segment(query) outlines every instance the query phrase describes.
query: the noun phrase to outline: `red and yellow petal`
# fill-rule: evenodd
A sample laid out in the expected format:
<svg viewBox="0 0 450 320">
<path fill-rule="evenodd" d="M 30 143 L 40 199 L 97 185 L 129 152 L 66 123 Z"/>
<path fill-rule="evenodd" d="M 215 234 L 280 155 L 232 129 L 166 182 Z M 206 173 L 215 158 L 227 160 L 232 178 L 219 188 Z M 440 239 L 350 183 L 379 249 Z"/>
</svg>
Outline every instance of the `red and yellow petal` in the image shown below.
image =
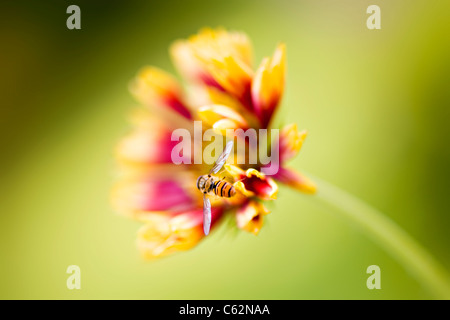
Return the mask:
<svg viewBox="0 0 450 320">
<path fill-rule="evenodd" d="M 282 163 L 291 159 L 295 157 L 298 153 L 302 147 L 303 143 L 307 136 L 307 130 L 298 131 L 296 124 L 290 124 L 283 127 L 280 133 L 279 139 L 279 143 L 280 161 Z"/>
<path fill-rule="evenodd" d="M 239 180 L 245 177 L 245 171 L 240 168 L 240 167 L 233 165 L 229 164 L 225 164 L 224 167 L 229 174 L 233 177 L 235 181 Z"/>
<path fill-rule="evenodd" d="M 187 40 L 178 40 L 172 46 L 170 51 L 175 64 L 181 73 L 187 78 L 192 81 L 200 82 L 207 86 L 223 91 L 236 98 L 247 108 L 251 107 L 250 91 L 253 74 L 251 67 L 251 45 L 246 35 L 238 32 L 228 32 L 223 29 L 211 29 L 207 28 L 202 30 L 197 34 L 192 36 Z"/>
<path fill-rule="evenodd" d="M 268 214 L 270 212 L 262 203 L 254 201 L 249 201 L 243 206 L 237 210 L 236 214 L 236 218 L 237 226 L 241 229 L 252 233 L 256 235 L 258 234 L 263 225 L 263 220 L 264 220 L 263 216 Z"/>
<path fill-rule="evenodd" d="M 190 80 L 205 80 L 207 76 L 211 77 L 208 73 L 208 68 L 214 58 L 226 56 L 231 56 L 240 61 L 247 66 L 251 67 L 252 59 L 252 47 L 249 39 L 245 33 L 233 31 L 227 31 L 222 28 L 213 29 L 209 28 L 204 28 L 194 35 L 185 40 L 178 40 L 171 46 L 170 51 L 173 61 L 183 76 Z M 211 83 L 205 82 L 206 86 Z"/>
<path fill-rule="evenodd" d="M 208 71 L 216 82 L 228 93 L 238 99 L 244 106 L 249 107 L 251 106 L 250 95 L 251 86 L 253 75 L 253 70 L 244 63 L 232 56 L 226 56 L 220 59 L 213 59 L 211 64 L 208 64 Z"/>
<path fill-rule="evenodd" d="M 196 209 L 169 215 L 150 214 L 140 219 L 146 223 L 138 230 L 137 245 L 139 250 L 144 258 L 151 259 L 162 257 L 177 252 L 192 249 L 204 237 L 203 228 L 203 209 Z M 223 212 L 223 208 L 212 208 L 212 227 L 220 218 Z"/>
<path fill-rule="evenodd" d="M 256 196 L 264 200 L 272 200 L 276 199 L 278 191 L 278 187 L 275 181 L 271 178 L 266 176 L 258 171 L 254 169 L 248 169 L 246 172 L 246 178 L 242 180 L 242 182 L 246 190 L 253 192 Z"/>
<path fill-rule="evenodd" d="M 285 72 L 286 49 L 284 44 L 280 44 L 276 49 L 272 58 L 265 58 L 257 70 L 252 82 L 251 94 L 253 105 L 261 121 L 262 127 L 267 127 L 272 117 L 274 112 L 280 101 L 284 90 Z"/>
<path fill-rule="evenodd" d="M 249 169 L 245 171 L 234 165 L 225 164 L 224 166 L 230 175 L 232 175 L 235 181 L 234 185 L 237 190 L 241 192 L 245 196 L 250 197 L 254 196 L 264 200 L 272 200 L 276 199 L 278 191 L 278 186 L 272 178 L 266 176 L 262 173 L 255 169 Z"/>
<path fill-rule="evenodd" d="M 276 180 L 293 188 L 303 192 L 312 194 L 315 193 L 317 188 L 315 183 L 311 180 L 302 174 L 291 169 L 283 167 L 281 167 L 277 173 L 277 174 L 273 176 Z"/>
<path fill-rule="evenodd" d="M 212 87 L 203 87 L 203 96 L 208 100 L 199 105 L 211 105 L 209 104 L 223 105 L 228 107 L 235 111 L 243 117 L 248 124 L 248 128 L 259 128 L 260 123 L 258 118 L 254 111 L 255 110 L 250 110 L 246 107 L 237 99 L 226 92 Z"/>
<path fill-rule="evenodd" d="M 207 106 L 199 107 L 198 112 L 199 118 L 214 129 L 216 132 L 225 136 L 226 134 L 226 130 L 233 130 L 241 128 L 246 129 L 248 128 L 248 124 L 244 118 L 240 114 L 234 110 L 226 106 L 220 105 L 211 105 Z"/>
<path fill-rule="evenodd" d="M 142 165 L 155 164 L 172 163 L 172 159 L 171 156 L 172 150 L 178 142 L 171 140 L 171 132 L 159 129 L 155 126 L 154 130 L 135 130 L 123 138 L 118 145 L 116 151 L 117 158 L 119 161 L 133 165 Z M 184 162 L 186 162 L 190 159 L 185 158 Z"/>
<path fill-rule="evenodd" d="M 191 249 L 193 247 L 201 240 L 202 236 L 201 226 L 197 224 L 197 226 L 184 226 L 182 224 L 176 227 L 169 216 L 161 216 L 157 219 L 153 218 L 146 224 L 141 227 L 138 231 L 136 244 L 142 256 L 146 259 L 152 259 L 162 257 L 173 253 L 179 251 Z M 182 216 L 181 219 L 185 220 L 189 218 Z"/>
<path fill-rule="evenodd" d="M 139 213 L 143 211 L 152 212 L 158 212 L 186 210 L 194 207 L 200 205 L 200 194 L 195 191 L 195 179 L 189 175 L 189 171 L 171 176 L 166 169 L 167 175 L 160 175 L 142 176 L 123 179 L 113 188 L 111 200 L 114 206 L 120 213 L 134 217 Z"/>
<path fill-rule="evenodd" d="M 147 106 L 158 107 L 163 110 L 167 108 L 181 115 L 187 119 L 192 119 L 192 115 L 189 109 L 183 101 L 183 91 L 177 80 L 173 76 L 166 72 L 155 67 L 147 67 L 142 69 L 132 84 L 130 89 L 131 91 L 138 101 Z"/>
</svg>

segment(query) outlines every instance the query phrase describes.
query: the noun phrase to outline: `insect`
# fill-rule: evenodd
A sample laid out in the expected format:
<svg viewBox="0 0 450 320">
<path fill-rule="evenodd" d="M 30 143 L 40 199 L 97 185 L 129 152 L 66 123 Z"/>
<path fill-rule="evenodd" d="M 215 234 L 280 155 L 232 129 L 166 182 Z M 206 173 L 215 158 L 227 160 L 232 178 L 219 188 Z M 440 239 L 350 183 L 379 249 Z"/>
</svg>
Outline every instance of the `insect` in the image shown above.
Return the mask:
<svg viewBox="0 0 450 320">
<path fill-rule="evenodd" d="M 233 185 L 223 179 L 219 179 L 211 175 L 217 173 L 222 167 L 225 163 L 231 152 L 233 145 L 233 141 L 229 141 L 226 145 L 224 150 L 217 159 L 214 165 L 210 171 L 208 175 L 204 175 L 200 176 L 197 180 L 197 187 L 203 194 L 203 228 L 205 235 L 208 235 L 209 233 L 211 222 L 211 204 L 207 194 L 212 194 L 220 197 L 224 197 L 228 198 L 233 196 L 237 193 Z"/>
</svg>

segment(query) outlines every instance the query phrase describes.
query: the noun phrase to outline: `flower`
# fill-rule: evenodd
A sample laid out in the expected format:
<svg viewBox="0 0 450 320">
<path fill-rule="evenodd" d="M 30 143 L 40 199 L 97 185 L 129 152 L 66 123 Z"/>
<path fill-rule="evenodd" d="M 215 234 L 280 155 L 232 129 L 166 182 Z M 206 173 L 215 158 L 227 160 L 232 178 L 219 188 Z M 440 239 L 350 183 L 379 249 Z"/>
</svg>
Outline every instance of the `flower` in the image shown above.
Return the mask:
<svg viewBox="0 0 450 320">
<path fill-rule="evenodd" d="M 185 82 L 185 87 L 172 75 L 155 67 L 144 67 L 131 84 L 130 90 L 141 105 L 131 116 L 132 130 L 117 144 L 116 153 L 119 170 L 118 180 L 113 187 L 112 202 L 118 212 L 143 223 L 138 232 L 137 243 L 139 250 L 145 258 L 151 259 L 190 249 L 204 239 L 203 226 L 203 195 L 196 187 L 197 177 L 209 172 L 211 166 L 204 164 L 191 164 L 196 154 L 187 152 L 182 154 L 182 164 L 176 165 L 171 160 L 172 151 L 177 143 L 171 139 L 172 131 L 181 127 L 193 133 L 195 120 L 202 121 L 203 131 L 210 128 L 227 139 L 243 139 L 228 129 L 268 129 L 280 103 L 284 89 L 286 46 L 279 43 L 272 57 L 265 58 L 256 70 L 252 66 L 252 49 L 249 39 L 244 33 L 227 31 L 223 29 L 203 29 L 197 34 L 185 40 L 178 40 L 172 45 L 170 50 L 174 63 Z M 278 140 L 268 141 L 279 151 L 278 170 L 272 177 L 262 173 L 266 167 L 259 158 L 253 165 L 243 160 L 225 164 L 221 174 L 225 180 L 234 186 L 237 195 L 229 198 L 210 197 L 212 209 L 212 230 L 227 216 L 233 214 L 238 228 L 256 235 L 264 225 L 264 217 L 270 212 L 265 204 L 276 199 L 280 182 L 306 193 L 316 192 L 314 183 L 284 164 L 297 155 L 306 137 L 306 131 L 299 131 L 294 123 L 281 129 Z M 251 152 L 257 152 L 249 147 L 243 154 L 236 152 L 231 154 L 230 159 L 248 160 Z"/>
</svg>

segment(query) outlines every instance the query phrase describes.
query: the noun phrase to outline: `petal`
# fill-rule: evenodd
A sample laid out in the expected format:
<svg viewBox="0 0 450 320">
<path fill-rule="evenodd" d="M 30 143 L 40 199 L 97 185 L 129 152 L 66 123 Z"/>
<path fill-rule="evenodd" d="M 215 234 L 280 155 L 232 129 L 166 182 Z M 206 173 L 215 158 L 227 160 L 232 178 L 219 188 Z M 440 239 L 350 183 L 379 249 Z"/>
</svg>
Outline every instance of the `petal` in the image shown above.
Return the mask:
<svg viewBox="0 0 450 320">
<path fill-rule="evenodd" d="M 208 71 L 204 62 L 198 57 L 198 53 L 196 51 L 197 47 L 193 45 L 192 41 L 180 40 L 176 40 L 170 48 L 170 53 L 173 61 L 178 71 L 188 82 L 199 83 L 224 92 L 224 89 L 219 85 Z"/>
<path fill-rule="evenodd" d="M 234 57 L 232 56 L 227 56 L 220 59 L 214 59 L 211 64 L 208 65 L 208 71 L 216 82 L 227 92 L 238 99 L 246 107 L 251 103 L 250 98 L 251 83 L 253 75 L 252 70 L 246 65 Z"/>
<path fill-rule="evenodd" d="M 214 29 L 204 28 L 197 34 L 192 36 L 187 40 L 178 40 L 171 46 L 170 51 L 173 61 L 183 76 L 189 79 L 198 79 L 202 80 L 207 72 L 207 65 L 215 58 L 225 55 L 233 56 L 247 65 L 251 67 L 252 55 L 252 47 L 249 39 L 244 33 L 232 31 L 229 32 L 221 28 Z"/>
<path fill-rule="evenodd" d="M 157 220 L 151 221 L 138 230 L 137 241 L 138 248 L 144 258 L 148 259 L 152 259 L 168 255 L 175 252 L 190 249 L 196 245 L 203 237 L 201 225 L 192 226 L 188 223 L 189 217 L 182 216 L 181 219 L 188 225 L 186 226 L 182 224 L 175 225 L 169 217 L 165 217 Z"/>
<path fill-rule="evenodd" d="M 224 119 L 217 121 L 213 126 L 214 131 L 223 136 L 235 137 L 234 136 L 234 130 L 239 129 L 239 125 L 234 121 L 229 119 Z"/>
<path fill-rule="evenodd" d="M 237 211 L 236 216 L 237 226 L 241 229 L 245 230 L 254 234 L 257 235 L 262 227 L 263 223 L 263 216 L 269 213 L 269 211 L 262 203 L 253 201 L 249 201 L 247 204 L 242 207 Z"/>
<path fill-rule="evenodd" d="M 192 119 L 192 116 L 187 106 L 183 103 L 182 90 L 176 79 L 165 71 L 154 67 L 146 67 L 139 73 L 130 89 L 136 99 L 145 105 L 150 106 L 158 107 L 161 109 L 167 108 L 179 114 L 188 119 Z"/>
<path fill-rule="evenodd" d="M 154 212 L 175 211 L 186 210 L 196 206 L 200 205 L 200 193 L 195 192 L 195 180 L 192 174 L 179 172 L 178 174 L 170 175 L 170 170 L 165 170 L 164 172 L 156 173 L 147 177 L 140 176 L 131 178 L 123 179 L 114 187 L 112 194 L 112 201 L 115 208 L 121 213 L 134 217 L 142 211 Z"/>
<path fill-rule="evenodd" d="M 249 127 L 246 120 L 238 113 L 232 109 L 226 106 L 222 105 L 211 105 L 207 106 L 199 107 L 198 112 L 199 116 L 202 120 L 206 122 L 212 126 L 216 122 L 222 119 L 227 119 L 232 121 L 236 123 L 238 127 L 245 128 Z"/>
<path fill-rule="evenodd" d="M 178 40 L 172 46 L 170 51 L 175 64 L 181 73 L 190 80 L 201 82 L 205 85 L 226 92 L 235 97 L 244 104 L 247 108 L 251 108 L 250 90 L 253 73 L 251 67 L 251 47 L 250 42 L 245 34 L 237 32 L 228 32 L 223 29 L 203 29 L 198 34 L 191 37 L 187 40 Z"/>
<path fill-rule="evenodd" d="M 248 125 L 245 119 L 238 113 L 232 109 L 225 106 L 219 105 L 211 105 L 209 106 L 205 106 L 198 109 L 198 114 L 201 120 L 202 120 L 214 128 L 216 132 L 225 136 L 227 132 L 227 129 L 235 130 L 240 128 L 247 129 Z"/>
<path fill-rule="evenodd" d="M 278 187 L 274 180 L 266 176 L 260 172 L 254 169 L 248 169 L 246 172 L 246 178 L 243 179 L 242 182 L 246 190 L 253 192 L 256 196 L 264 200 L 272 200 L 276 199 L 278 191 Z"/>
<path fill-rule="evenodd" d="M 312 194 L 316 192 L 316 187 L 315 183 L 305 176 L 291 169 L 285 168 L 283 167 L 279 169 L 277 174 L 273 176 L 278 181 L 298 190 L 303 192 Z"/>
<path fill-rule="evenodd" d="M 186 80 L 191 81 L 200 79 L 201 77 L 202 70 L 197 58 L 196 58 L 193 50 L 190 46 L 188 41 L 180 40 L 176 40 L 171 46 L 169 51 L 173 62 L 177 68 L 178 71 Z"/>
<path fill-rule="evenodd" d="M 225 164 L 224 166 L 228 173 L 233 177 L 235 181 L 234 185 L 237 191 L 238 191 L 243 195 L 247 197 L 255 196 L 261 199 L 266 200 L 273 200 L 277 198 L 278 187 L 274 180 L 266 176 L 262 173 L 255 169 L 249 169 L 246 171 L 244 171 L 238 167 L 233 165 Z"/>
<path fill-rule="evenodd" d="M 117 147 L 116 152 L 118 160 L 130 164 L 153 164 L 172 163 L 172 159 L 171 156 L 172 150 L 178 142 L 171 140 L 171 132 L 155 126 L 153 131 L 140 129 L 132 132 L 120 141 L 119 145 Z"/>
<path fill-rule="evenodd" d="M 275 110 L 279 103 L 284 89 L 285 73 L 285 68 L 286 50 L 284 44 L 280 44 L 277 48 L 272 58 L 264 58 L 260 66 L 259 66 L 253 79 L 251 90 L 251 95 L 254 108 L 260 118 L 262 127 L 267 127 Z"/>
<path fill-rule="evenodd" d="M 242 179 L 247 176 L 246 175 L 245 171 L 236 166 L 228 164 L 224 164 L 224 167 L 228 173 L 232 176 L 235 181 L 237 181 Z"/>
<path fill-rule="evenodd" d="M 202 105 L 207 105 L 211 104 L 222 105 L 226 106 L 230 108 L 242 116 L 248 124 L 248 127 L 255 128 L 259 128 L 260 122 L 253 110 L 248 110 L 248 108 L 242 104 L 239 100 L 223 91 L 212 87 L 203 88 L 204 93 L 203 94 L 206 98 L 208 102 L 199 103 Z"/>
<path fill-rule="evenodd" d="M 255 193 L 254 192 L 247 189 L 242 181 L 237 181 L 239 182 L 234 183 L 234 186 L 236 190 L 240 192 L 244 197 L 251 197 L 255 195 Z"/>
<path fill-rule="evenodd" d="M 146 130 L 150 131 L 159 130 L 164 130 L 169 132 L 173 132 L 173 130 L 180 128 L 185 128 L 191 132 L 193 132 L 193 121 L 189 120 L 186 118 L 176 115 L 171 111 L 158 110 L 156 113 L 155 110 L 151 110 L 145 106 L 141 106 L 132 110 L 129 115 L 128 120 L 135 129 L 142 130 Z"/>
<path fill-rule="evenodd" d="M 279 138 L 280 161 L 281 163 L 289 160 L 296 156 L 300 150 L 307 135 L 307 130 L 298 131 L 296 124 L 287 125 L 281 130 Z"/>
<path fill-rule="evenodd" d="M 148 215 L 143 221 L 147 222 L 138 230 L 137 245 L 143 257 L 147 259 L 152 259 L 168 255 L 180 251 L 188 250 L 192 248 L 204 237 L 203 230 L 203 209 L 198 209 L 171 215 Z M 212 208 L 212 225 L 213 227 L 223 213 L 223 208 Z"/>
</svg>

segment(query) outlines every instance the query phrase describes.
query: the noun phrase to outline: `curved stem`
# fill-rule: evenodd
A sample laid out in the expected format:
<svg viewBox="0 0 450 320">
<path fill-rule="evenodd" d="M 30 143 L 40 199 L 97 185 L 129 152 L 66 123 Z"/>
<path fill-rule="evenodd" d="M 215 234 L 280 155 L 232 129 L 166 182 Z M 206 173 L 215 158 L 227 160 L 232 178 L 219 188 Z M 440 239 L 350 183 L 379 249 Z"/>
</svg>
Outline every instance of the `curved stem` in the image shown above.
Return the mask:
<svg viewBox="0 0 450 320">
<path fill-rule="evenodd" d="M 355 224 L 364 231 L 375 241 L 380 245 L 409 272 L 426 289 L 437 298 L 442 299 L 450 299 L 450 279 L 446 271 L 434 258 L 431 254 L 399 226 L 385 215 L 361 200 L 339 188 L 309 174 L 318 184 L 318 192 L 316 196 L 320 201 L 339 210 L 344 217 Z"/>
</svg>

